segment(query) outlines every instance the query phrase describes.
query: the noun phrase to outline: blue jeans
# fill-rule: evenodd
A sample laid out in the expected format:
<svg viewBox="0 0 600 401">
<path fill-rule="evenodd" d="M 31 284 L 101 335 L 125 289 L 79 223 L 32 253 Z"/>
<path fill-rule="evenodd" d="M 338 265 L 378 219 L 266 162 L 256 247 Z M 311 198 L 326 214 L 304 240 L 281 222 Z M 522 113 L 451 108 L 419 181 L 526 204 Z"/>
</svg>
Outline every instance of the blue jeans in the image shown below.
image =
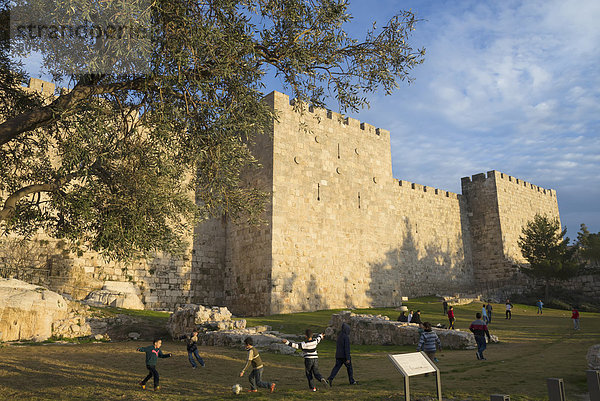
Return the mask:
<svg viewBox="0 0 600 401">
<path fill-rule="evenodd" d="M 336 358 L 336 363 L 329 376 L 328 381 L 332 381 L 335 377 L 340 369 L 343 365 L 346 366 L 347 371 L 350 384 L 353 384 L 355 381 L 353 377 L 353 370 L 351 362 L 351 360 L 347 360 L 344 358 Z"/>
<path fill-rule="evenodd" d="M 201 366 L 205 366 L 205 364 L 203 360 L 200 356 L 198 350 L 198 349 L 195 350 L 190 352 L 189 350 L 188 353 L 188 357 L 192 367 L 196 367 L 197 366 L 194 360 L 194 355 L 196 359 L 197 359 Z"/>
<path fill-rule="evenodd" d="M 267 382 L 263 382 L 261 378 L 262 376 L 263 368 L 258 368 L 260 369 L 253 369 L 249 376 L 249 380 L 251 388 L 251 390 L 256 390 L 258 386 L 259 387 L 266 388 L 270 388 L 271 384 Z"/>
<path fill-rule="evenodd" d="M 483 351 L 487 348 L 485 336 L 475 336 L 475 338 L 477 345 L 477 352 L 482 360 L 484 358 L 483 353 Z"/>
</svg>

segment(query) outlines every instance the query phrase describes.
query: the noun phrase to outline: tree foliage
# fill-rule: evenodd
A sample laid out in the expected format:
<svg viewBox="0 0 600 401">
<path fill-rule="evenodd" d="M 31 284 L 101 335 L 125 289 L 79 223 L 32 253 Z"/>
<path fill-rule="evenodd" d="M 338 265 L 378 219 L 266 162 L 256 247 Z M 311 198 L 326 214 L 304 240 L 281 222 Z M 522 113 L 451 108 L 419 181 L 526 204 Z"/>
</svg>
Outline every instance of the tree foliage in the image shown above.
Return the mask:
<svg viewBox="0 0 600 401">
<path fill-rule="evenodd" d="M 581 261 L 590 267 L 596 268 L 600 267 L 600 233 L 590 233 L 586 225 L 581 223 L 579 234 L 578 232 L 576 247 L 577 245 L 577 254 Z"/>
<path fill-rule="evenodd" d="M 9 58 L 8 5 L 1 7 L 2 29 L 0 40 L 0 115 L 5 120 L 0 125 L 0 230 L 29 235 L 41 228 L 54 235 L 122 259 L 158 251 L 178 252 L 184 245 L 182 240 L 196 219 L 225 214 L 234 219 L 255 219 L 264 209 L 266 193 L 243 183 L 243 172 L 260 167 L 251 150 L 254 136 L 268 128 L 276 116 L 262 100 L 264 74 L 275 73 L 297 99 L 322 107 L 328 97 L 336 98 L 342 111 L 355 110 L 368 105 L 368 95 L 379 91 L 391 93 L 423 59 L 424 50 L 413 50 L 408 40 L 417 20 L 411 12 L 401 11 L 378 30 L 374 25 L 362 41 L 349 37 L 344 24 L 351 21 L 346 0 L 151 0 L 149 9 L 152 26 L 149 57 L 143 73 L 99 72 L 93 68 L 81 74 L 82 60 L 72 56 L 84 53 L 88 44 L 66 42 L 57 47 L 51 38 L 40 38 L 34 48 L 42 54 L 44 68 L 52 73 L 57 82 L 68 82 L 71 89 L 49 99 L 21 88 L 27 77 L 14 57 Z M 40 10 L 66 24 L 86 24 L 100 3 L 87 0 L 56 0 L 53 10 Z M 112 64 L 122 64 L 128 55 L 117 52 Z M 34 0 L 20 0 L 13 3 L 35 6 Z"/>
<path fill-rule="evenodd" d="M 522 229 L 522 234 L 518 241 L 522 254 L 529 264 L 528 266 L 520 266 L 521 270 L 528 275 L 545 280 L 547 288 L 549 279 L 565 279 L 571 277 L 576 271 L 577 266 L 573 259 L 573 249 L 568 247 L 569 239 L 565 237 L 567 229 L 561 230 L 559 219 L 550 218 L 544 215 L 536 214 L 533 220 L 529 221 Z"/>
</svg>

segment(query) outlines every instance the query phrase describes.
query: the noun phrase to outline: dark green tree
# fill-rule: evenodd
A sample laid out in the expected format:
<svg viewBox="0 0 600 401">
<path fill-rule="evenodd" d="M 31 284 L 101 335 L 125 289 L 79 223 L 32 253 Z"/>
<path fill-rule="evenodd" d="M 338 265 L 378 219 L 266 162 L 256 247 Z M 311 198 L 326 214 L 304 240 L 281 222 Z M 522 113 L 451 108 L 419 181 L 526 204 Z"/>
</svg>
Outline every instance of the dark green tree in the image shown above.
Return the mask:
<svg viewBox="0 0 600 401">
<path fill-rule="evenodd" d="M 243 183 L 243 172 L 260 167 L 251 151 L 254 135 L 267 129 L 276 116 L 262 100 L 264 74 L 275 74 L 301 103 L 323 106 L 327 98 L 337 99 L 340 111 L 355 110 L 368 105 L 368 95 L 376 92 L 391 93 L 424 58 L 424 50 L 413 50 L 408 40 L 417 20 L 411 12 L 401 11 L 380 28 L 373 27 L 361 41 L 350 37 L 344 26 L 351 21 L 346 0 L 133 0 L 125 2 L 14 0 L 14 7 L 29 6 L 27 14 L 69 26 L 89 26 L 100 8 L 114 3 L 128 8 L 109 21 L 117 25 L 131 22 L 132 15 L 148 12 L 150 42 L 135 39 L 127 46 L 110 48 L 103 58 L 84 58 L 88 50 L 108 45 L 102 37 L 88 37 L 78 41 L 57 43 L 51 35 L 38 35 L 33 43 L 14 35 L 9 49 L 9 2 L 0 0 L 0 117 L 0 213 L 0 231 L 28 235 L 42 228 L 55 237 L 66 238 L 121 260 L 158 251 L 177 252 L 195 220 L 224 214 L 233 219 L 256 219 L 264 209 L 266 193 Z M 50 98 L 22 90 L 27 78 L 17 60 L 30 49 L 41 53 L 44 68 L 59 82 L 67 82 L 70 89 Z M 144 50 L 148 56 L 143 69 L 127 68 L 126 61 Z M 118 72 L 105 71 L 107 66 L 120 67 Z"/>
<path fill-rule="evenodd" d="M 566 233 L 566 229 L 562 230 L 558 219 L 553 219 L 544 215 L 536 214 L 533 220 L 529 221 L 522 229 L 522 234 L 519 238 L 518 243 L 523 256 L 527 261 L 529 265 L 523 265 L 519 267 L 524 273 L 536 278 L 542 279 L 545 284 L 545 296 L 548 300 L 549 292 L 549 284 L 552 279 L 566 279 L 573 276 L 577 270 L 577 265 L 573 259 L 574 248 L 568 247 L 569 239 L 565 237 Z"/>
<path fill-rule="evenodd" d="M 590 233 L 586 225 L 581 223 L 580 230 L 577 236 L 577 254 L 581 261 L 587 266 L 594 268 L 600 267 L 600 233 Z"/>
</svg>

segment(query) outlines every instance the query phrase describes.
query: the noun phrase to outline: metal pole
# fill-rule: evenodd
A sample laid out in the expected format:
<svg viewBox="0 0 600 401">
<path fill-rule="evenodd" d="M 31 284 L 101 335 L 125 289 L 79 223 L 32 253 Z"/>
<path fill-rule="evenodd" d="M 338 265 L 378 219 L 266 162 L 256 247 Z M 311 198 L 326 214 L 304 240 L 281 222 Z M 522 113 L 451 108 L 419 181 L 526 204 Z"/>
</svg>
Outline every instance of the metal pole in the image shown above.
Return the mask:
<svg viewBox="0 0 600 401">
<path fill-rule="evenodd" d="M 442 401 L 441 381 L 440 373 L 439 369 L 436 368 L 436 385 L 437 391 L 438 401 Z"/>
</svg>

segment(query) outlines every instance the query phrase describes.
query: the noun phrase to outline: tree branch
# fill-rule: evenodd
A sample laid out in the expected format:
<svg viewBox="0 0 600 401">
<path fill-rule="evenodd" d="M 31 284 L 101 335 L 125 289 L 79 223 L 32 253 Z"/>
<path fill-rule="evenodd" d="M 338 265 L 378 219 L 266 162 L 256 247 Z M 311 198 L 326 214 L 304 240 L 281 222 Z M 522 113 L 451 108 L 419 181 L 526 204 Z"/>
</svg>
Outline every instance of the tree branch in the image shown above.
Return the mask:
<svg viewBox="0 0 600 401">
<path fill-rule="evenodd" d="M 27 196 L 32 194 L 44 192 L 52 192 L 57 190 L 66 184 L 74 178 L 78 176 L 78 173 L 72 173 L 61 178 L 52 183 L 38 184 L 33 184 L 20 189 L 8 197 L 4 204 L 3 208 L 0 211 L 0 221 L 6 221 L 13 217 L 16 210 L 16 205 L 18 201 Z"/>
<path fill-rule="evenodd" d="M 69 93 L 62 95 L 57 98 L 49 105 L 20 114 L 3 122 L 0 126 L 0 146 L 16 138 L 21 134 L 49 124 L 61 118 L 60 115 L 71 110 L 79 102 L 97 94 L 110 93 L 120 90 L 140 89 L 153 80 L 145 77 L 135 79 L 128 81 L 103 85 L 88 85 L 84 84 L 80 81 Z"/>
</svg>

